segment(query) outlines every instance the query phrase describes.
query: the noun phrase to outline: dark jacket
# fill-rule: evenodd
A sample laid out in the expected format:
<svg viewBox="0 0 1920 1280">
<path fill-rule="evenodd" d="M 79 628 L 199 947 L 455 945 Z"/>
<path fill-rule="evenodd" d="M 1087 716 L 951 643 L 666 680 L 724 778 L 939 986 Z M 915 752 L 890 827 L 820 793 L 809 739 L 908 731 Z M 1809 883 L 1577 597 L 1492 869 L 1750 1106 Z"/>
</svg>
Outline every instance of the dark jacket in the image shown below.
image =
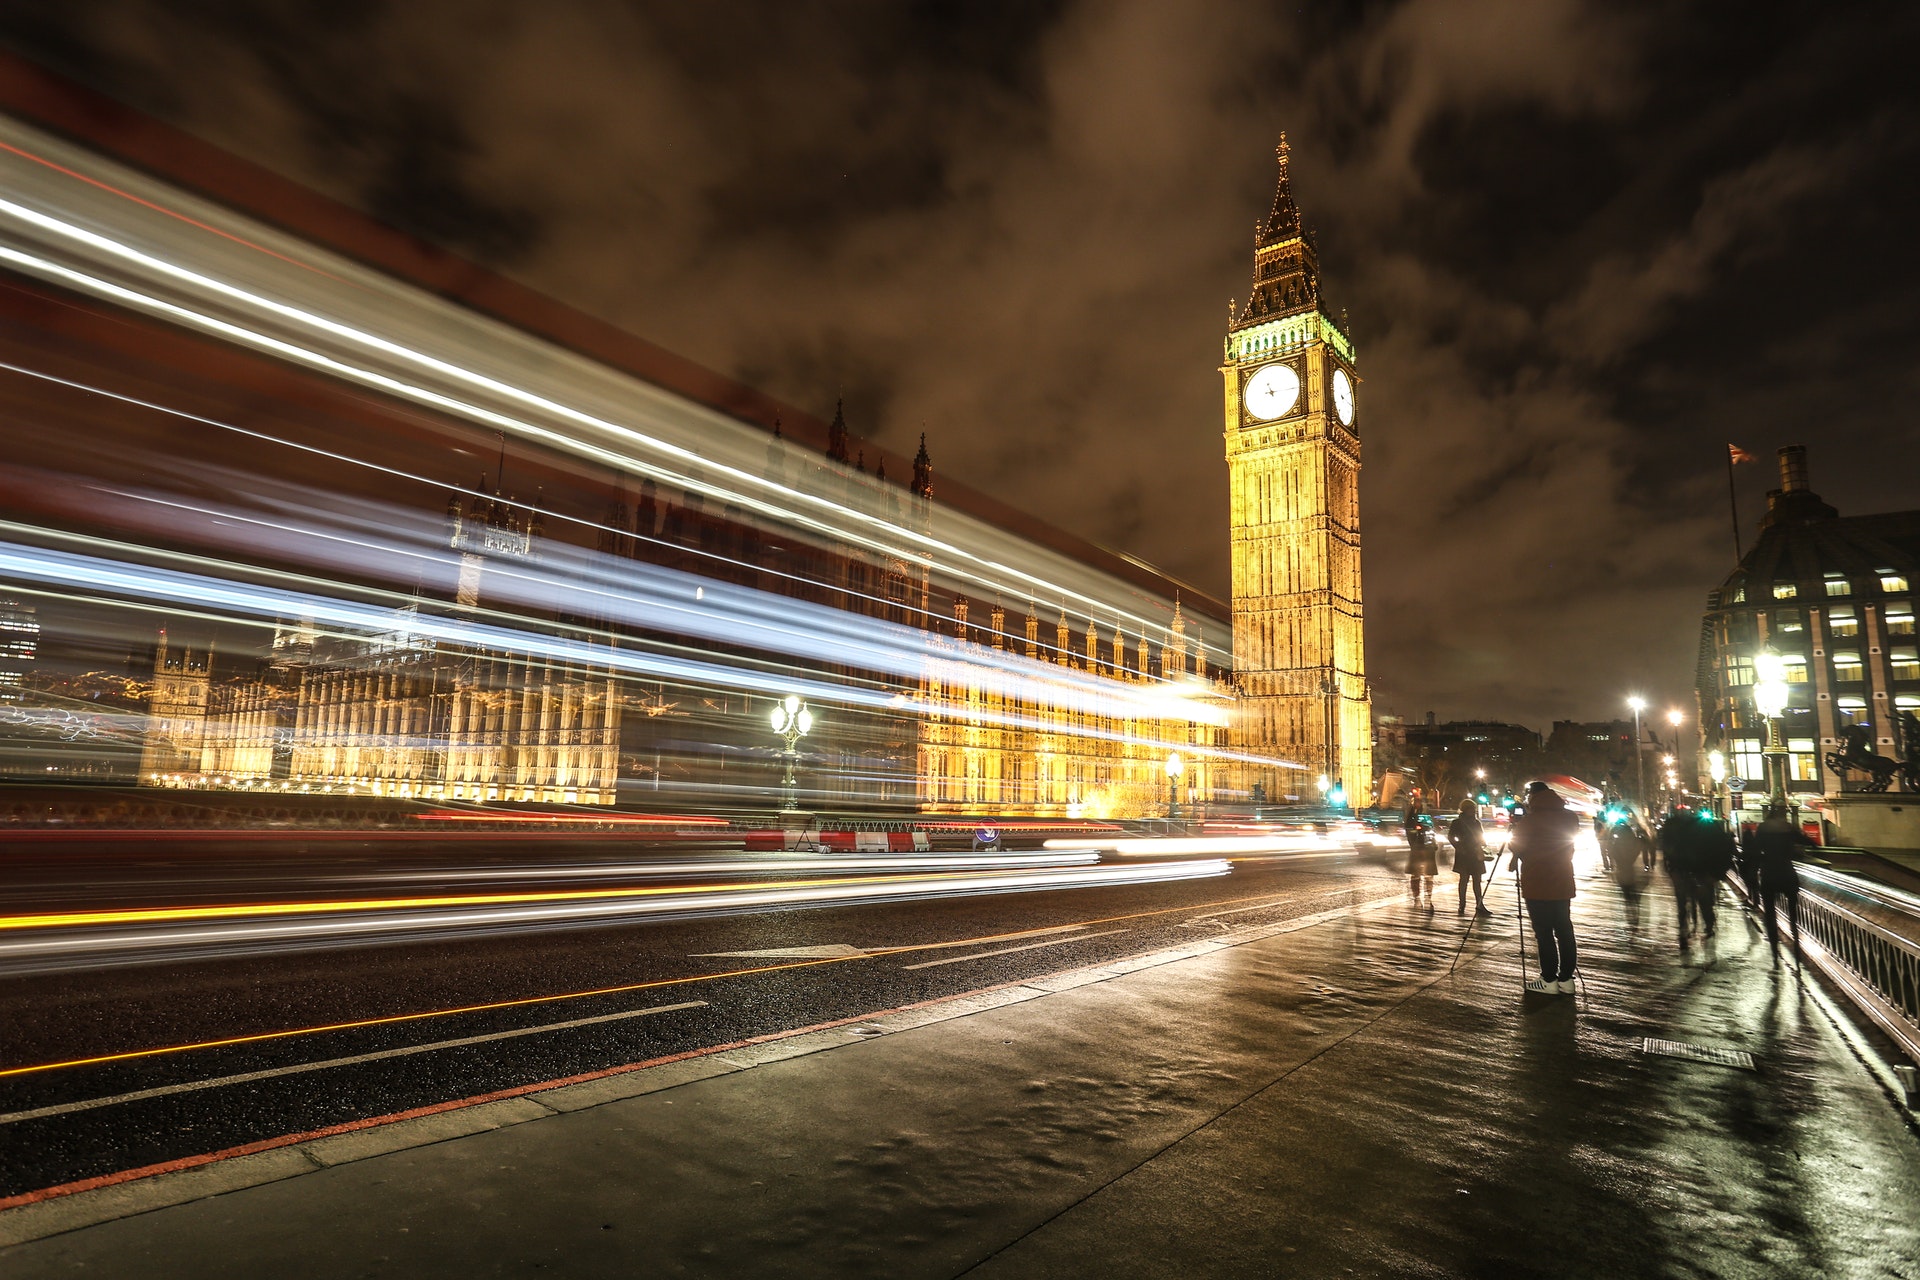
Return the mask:
<svg viewBox="0 0 1920 1280">
<path fill-rule="evenodd" d="M 1574 845 L 1580 825 L 1578 817 L 1567 809 L 1559 796 L 1551 791 L 1530 793 L 1525 812 L 1513 822 L 1509 848 L 1521 866 L 1521 891 L 1524 898 L 1537 901 L 1572 900 L 1577 894 L 1573 870 Z"/>
<path fill-rule="evenodd" d="M 1744 852 L 1757 866 L 1759 882 L 1762 892 L 1796 891 L 1800 881 L 1794 863 L 1799 851 L 1813 846 L 1813 842 L 1783 816 L 1770 816 L 1761 822 L 1748 839 Z"/>
<path fill-rule="evenodd" d="M 1454 849 L 1454 870 L 1463 875 L 1482 874 L 1485 869 L 1485 838 L 1483 825 L 1477 817 L 1462 814 L 1449 825 L 1448 838 Z"/>
</svg>

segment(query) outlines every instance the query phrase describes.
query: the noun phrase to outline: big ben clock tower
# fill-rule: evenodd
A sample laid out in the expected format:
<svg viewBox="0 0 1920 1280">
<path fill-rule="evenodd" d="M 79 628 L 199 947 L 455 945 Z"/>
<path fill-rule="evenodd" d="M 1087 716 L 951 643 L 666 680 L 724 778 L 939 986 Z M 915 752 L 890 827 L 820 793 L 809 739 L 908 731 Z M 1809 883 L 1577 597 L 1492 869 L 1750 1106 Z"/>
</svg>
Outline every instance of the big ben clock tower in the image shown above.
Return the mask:
<svg viewBox="0 0 1920 1280">
<path fill-rule="evenodd" d="M 1224 362 L 1225 448 L 1229 468 L 1234 648 L 1239 700 L 1231 730 L 1233 746 L 1249 754 L 1296 762 L 1310 770 L 1306 775 L 1274 766 L 1246 765 L 1248 788 L 1259 782 L 1268 796 L 1314 798 L 1320 775 L 1343 787 L 1349 804 L 1368 804 L 1372 777 L 1370 698 L 1365 677 L 1358 500 L 1360 406 L 1353 346 L 1343 327 L 1323 310 L 1316 250 L 1304 230 L 1290 188 L 1288 145 L 1283 134 L 1278 147 L 1278 183 L 1271 211 L 1256 227 L 1252 295 L 1230 318 Z"/>
</svg>

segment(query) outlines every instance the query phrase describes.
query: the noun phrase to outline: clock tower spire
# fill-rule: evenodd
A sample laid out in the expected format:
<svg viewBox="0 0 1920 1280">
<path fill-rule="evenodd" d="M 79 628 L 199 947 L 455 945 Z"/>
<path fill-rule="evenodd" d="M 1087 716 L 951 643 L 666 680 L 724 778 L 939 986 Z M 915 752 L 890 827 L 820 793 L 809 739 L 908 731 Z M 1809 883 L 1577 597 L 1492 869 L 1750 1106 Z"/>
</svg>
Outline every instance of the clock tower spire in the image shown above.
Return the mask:
<svg viewBox="0 0 1920 1280">
<path fill-rule="evenodd" d="M 1361 453 L 1355 394 L 1355 353 L 1344 323 L 1336 323 L 1324 306 L 1316 248 L 1293 198 L 1289 143 L 1282 133 L 1277 150 L 1278 174 L 1271 210 L 1255 227 L 1252 292 L 1230 317 L 1224 352 L 1225 446 L 1229 468 L 1235 670 L 1240 698 L 1231 731 L 1234 746 L 1245 754 L 1304 766 L 1305 774 L 1276 765 L 1247 764 L 1246 789 L 1259 782 L 1268 796 L 1316 799 L 1318 778 L 1341 787 L 1351 805 L 1368 804 L 1372 780 L 1370 699 L 1365 675 L 1358 500 Z"/>
</svg>

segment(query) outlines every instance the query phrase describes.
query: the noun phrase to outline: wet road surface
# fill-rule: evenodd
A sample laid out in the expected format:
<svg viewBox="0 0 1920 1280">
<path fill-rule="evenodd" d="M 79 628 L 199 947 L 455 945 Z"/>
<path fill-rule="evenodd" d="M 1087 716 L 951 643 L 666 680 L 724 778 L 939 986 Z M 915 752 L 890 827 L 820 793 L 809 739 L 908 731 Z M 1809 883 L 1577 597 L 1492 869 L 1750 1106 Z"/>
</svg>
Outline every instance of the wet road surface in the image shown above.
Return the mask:
<svg viewBox="0 0 1920 1280">
<path fill-rule="evenodd" d="M 835 1021 L 1176 945 L 1237 925 L 1292 918 L 1400 893 L 1402 882 L 1372 851 L 1326 850 L 1235 861 L 1230 874 L 1172 883 L 1126 884 L 619 924 L 492 933 L 0 976 L 0 1024 L 8 1028 L 0 1071 L 0 1197 L 527 1085 Z M 264 870 L 256 850 L 203 861 L 147 850 L 134 870 L 170 884 L 172 902 L 248 902 L 279 894 L 392 892 L 394 879 L 444 873 L 434 858 L 366 853 L 358 863 L 294 852 Z M 116 887 L 115 876 L 40 866 L 12 880 L 10 913 L 152 901 Z M 556 876 L 569 888 L 632 883 L 629 851 L 580 851 Z M 509 849 L 456 879 L 460 890 L 524 887 L 526 874 L 555 868 Z"/>
</svg>

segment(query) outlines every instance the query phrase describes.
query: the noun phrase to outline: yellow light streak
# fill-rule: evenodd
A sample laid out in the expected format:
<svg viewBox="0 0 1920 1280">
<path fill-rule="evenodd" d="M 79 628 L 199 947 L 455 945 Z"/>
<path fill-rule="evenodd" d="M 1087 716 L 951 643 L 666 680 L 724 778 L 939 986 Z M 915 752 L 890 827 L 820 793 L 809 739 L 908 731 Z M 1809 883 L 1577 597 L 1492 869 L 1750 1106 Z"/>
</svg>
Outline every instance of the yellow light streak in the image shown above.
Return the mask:
<svg viewBox="0 0 1920 1280">
<path fill-rule="evenodd" d="M 317 1034 L 515 1008 L 777 972 L 918 951 L 992 942 L 1032 935 L 1037 930 L 1022 930 L 948 942 L 868 949 L 851 954 L 571 992 L 334 1023 L 156 1047 L 1 1069 L 0 1078 L 278 1040 Z M 1258 894 L 1116 915 L 1077 922 L 1076 928 L 1239 904 L 1274 894 Z M 1283 897 L 1269 905 L 1283 905 Z"/>
<path fill-rule="evenodd" d="M 871 885 L 937 884 L 958 872 L 916 875 L 882 875 L 803 880 L 759 881 L 688 886 L 684 885 L 489 894 L 475 894 L 273 903 L 251 903 L 54 913 L 0 917 L 0 930 L 14 930 L 362 912 L 586 901 L 610 901 L 668 896 L 693 897 L 733 892 L 780 893 L 813 888 Z"/>
</svg>

